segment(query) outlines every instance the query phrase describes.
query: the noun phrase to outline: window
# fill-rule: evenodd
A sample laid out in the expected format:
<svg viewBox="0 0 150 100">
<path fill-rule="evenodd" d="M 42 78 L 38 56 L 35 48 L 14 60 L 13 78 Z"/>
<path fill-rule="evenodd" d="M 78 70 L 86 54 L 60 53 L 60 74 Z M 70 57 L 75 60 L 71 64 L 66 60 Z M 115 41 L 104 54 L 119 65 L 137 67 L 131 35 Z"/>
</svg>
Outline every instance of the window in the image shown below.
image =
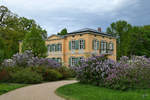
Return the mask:
<svg viewBox="0 0 150 100">
<path fill-rule="evenodd" d="M 62 44 L 58 44 L 58 51 L 62 51 Z"/>
<path fill-rule="evenodd" d="M 94 50 L 98 50 L 99 48 L 99 41 L 95 39 L 93 41 L 93 48 Z"/>
<path fill-rule="evenodd" d="M 114 47 L 112 42 L 110 42 L 109 45 L 109 50 L 112 51 L 113 51 Z"/>
<path fill-rule="evenodd" d="M 75 41 L 73 41 L 75 40 L 71 41 L 71 49 L 73 49 L 74 51 L 75 47 Z"/>
<path fill-rule="evenodd" d="M 84 49 L 85 47 L 85 40 L 79 40 L 79 49 Z"/>
<path fill-rule="evenodd" d="M 57 58 L 57 62 L 60 63 L 62 62 L 61 58 Z"/>
<path fill-rule="evenodd" d="M 74 66 L 78 64 L 79 64 L 80 61 L 84 59 L 84 57 L 70 57 L 69 60 L 69 64 L 70 66 Z"/>
<path fill-rule="evenodd" d="M 107 42 L 103 41 L 101 41 L 101 54 L 107 53 Z"/>
<path fill-rule="evenodd" d="M 77 58 L 73 57 L 71 59 L 71 66 L 75 66 L 77 64 L 76 59 Z"/>
</svg>

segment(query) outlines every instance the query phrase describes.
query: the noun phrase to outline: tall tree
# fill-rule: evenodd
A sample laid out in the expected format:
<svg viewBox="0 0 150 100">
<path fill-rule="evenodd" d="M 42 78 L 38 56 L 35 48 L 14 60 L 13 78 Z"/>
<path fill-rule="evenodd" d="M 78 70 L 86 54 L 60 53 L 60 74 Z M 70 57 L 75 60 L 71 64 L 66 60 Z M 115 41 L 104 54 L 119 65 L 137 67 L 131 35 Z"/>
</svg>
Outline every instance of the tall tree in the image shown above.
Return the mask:
<svg viewBox="0 0 150 100">
<path fill-rule="evenodd" d="M 131 38 L 130 39 L 132 26 L 125 21 L 118 21 L 116 22 L 111 24 L 110 27 L 107 28 L 107 33 L 112 34 L 112 35 L 117 37 L 117 57 L 120 58 L 122 56 L 128 56 L 128 54 L 130 46 L 130 42 Z"/>
<path fill-rule="evenodd" d="M 33 19 L 28 19 L 24 17 L 20 17 L 16 14 L 12 13 L 8 8 L 4 6 L 0 6 L 0 37 L 3 37 L 4 43 L 6 46 L 7 44 L 6 49 L 7 53 L 5 54 L 5 58 L 10 58 L 13 54 L 18 52 L 19 51 L 18 47 L 19 49 L 19 41 L 24 39 L 25 35 L 29 33 L 34 25 L 35 27 L 36 25 L 36 29 L 41 32 L 39 33 L 41 34 L 43 39 L 46 39 L 47 38 L 47 34 L 46 30 L 42 29 Z"/>
<path fill-rule="evenodd" d="M 131 44 L 130 51 L 130 55 L 137 55 L 141 56 L 144 55 L 148 57 L 150 57 L 150 26 L 134 26 L 132 29 L 132 33 L 131 38 L 132 38 L 131 42 L 130 46 Z"/>
<path fill-rule="evenodd" d="M 4 59 L 5 57 L 5 48 L 4 41 L 1 37 L 0 40 L 0 65 L 1 63 Z"/>
<path fill-rule="evenodd" d="M 42 38 L 41 31 L 36 28 L 38 27 L 33 26 L 35 27 L 32 27 L 31 31 L 27 34 L 26 35 L 24 41 L 23 39 L 22 51 L 24 52 L 26 50 L 32 50 L 32 51 L 35 56 L 42 57 L 46 57 L 47 52 L 47 48 L 45 44 L 45 40 Z"/>
<path fill-rule="evenodd" d="M 66 35 L 68 33 L 66 28 L 62 29 L 60 33 L 57 34 L 59 35 Z"/>
</svg>

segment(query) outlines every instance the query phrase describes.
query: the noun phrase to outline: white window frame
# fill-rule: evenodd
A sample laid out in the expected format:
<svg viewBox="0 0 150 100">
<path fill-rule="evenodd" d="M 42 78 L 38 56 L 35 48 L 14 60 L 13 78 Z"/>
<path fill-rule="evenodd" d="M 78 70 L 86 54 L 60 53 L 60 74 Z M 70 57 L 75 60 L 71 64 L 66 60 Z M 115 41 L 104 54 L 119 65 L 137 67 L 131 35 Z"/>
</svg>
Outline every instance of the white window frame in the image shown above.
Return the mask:
<svg viewBox="0 0 150 100">
<path fill-rule="evenodd" d="M 96 39 L 94 39 L 94 44 L 93 44 L 94 46 L 94 50 L 97 50 L 97 44 L 98 40 Z"/>
<path fill-rule="evenodd" d="M 80 50 L 84 49 L 84 41 L 85 40 L 81 39 L 79 41 L 79 48 Z"/>
<path fill-rule="evenodd" d="M 71 60 L 71 66 L 75 66 L 76 62 L 76 58 L 74 57 L 72 57 Z"/>
<path fill-rule="evenodd" d="M 58 51 L 62 51 L 62 44 L 60 43 L 58 43 Z"/>
<path fill-rule="evenodd" d="M 107 53 L 107 42 L 105 41 L 103 41 L 100 46 L 102 46 L 99 48 L 103 47 L 103 49 L 101 49 L 101 54 L 103 54 Z"/>
<path fill-rule="evenodd" d="M 75 42 L 76 44 L 75 40 L 72 40 L 71 43 L 71 50 L 75 50 L 75 44 L 76 46 Z"/>
</svg>

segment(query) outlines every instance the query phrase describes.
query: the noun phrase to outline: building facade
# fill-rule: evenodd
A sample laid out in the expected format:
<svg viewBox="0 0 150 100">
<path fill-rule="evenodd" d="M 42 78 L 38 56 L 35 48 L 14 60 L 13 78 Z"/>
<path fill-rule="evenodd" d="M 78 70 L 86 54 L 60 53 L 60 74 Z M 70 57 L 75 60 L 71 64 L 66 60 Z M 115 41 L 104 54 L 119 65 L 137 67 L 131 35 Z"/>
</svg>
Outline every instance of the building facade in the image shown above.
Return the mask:
<svg viewBox="0 0 150 100">
<path fill-rule="evenodd" d="M 46 44 L 48 48 L 48 58 L 51 58 L 57 61 L 62 63 L 66 66 L 72 66 L 78 63 L 79 60 L 83 58 L 87 58 L 94 54 L 95 55 L 100 55 L 104 54 L 108 55 L 108 59 L 109 58 L 116 61 L 116 38 L 113 37 L 109 34 L 103 33 L 102 34 L 101 29 L 97 30 L 89 29 L 90 28 L 86 28 L 84 29 L 83 29 L 69 33 L 68 34 L 63 36 L 59 35 L 52 35 L 46 40 Z"/>
</svg>

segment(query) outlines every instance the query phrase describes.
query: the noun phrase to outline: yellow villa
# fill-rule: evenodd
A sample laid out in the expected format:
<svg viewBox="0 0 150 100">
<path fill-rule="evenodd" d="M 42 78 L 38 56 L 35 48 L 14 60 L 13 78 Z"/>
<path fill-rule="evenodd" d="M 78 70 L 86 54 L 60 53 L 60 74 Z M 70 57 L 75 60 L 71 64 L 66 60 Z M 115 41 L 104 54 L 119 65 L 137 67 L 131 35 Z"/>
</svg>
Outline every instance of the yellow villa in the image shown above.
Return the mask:
<svg viewBox="0 0 150 100">
<path fill-rule="evenodd" d="M 83 29 L 68 33 L 68 34 L 62 36 L 60 35 L 52 35 L 46 40 L 46 44 L 48 48 L 48 58 L 51 58 L 59 62 L 62 62 L 64 65 L 69 66 L 69 65 L 72 66 L 78 63 L 79 58 L 80 59 L 89 57 L 94 54 L 95 55 L 100 55 L 104 54 L 108 55 L 108 59 L 109 58 L 116 61 L 116 38 L 113 37 L 109 34 L 101 32 L 101 28 L 97 28 L 99 29 L 97 30 L 86 28 L 84 29 Z"/>
</svg>

